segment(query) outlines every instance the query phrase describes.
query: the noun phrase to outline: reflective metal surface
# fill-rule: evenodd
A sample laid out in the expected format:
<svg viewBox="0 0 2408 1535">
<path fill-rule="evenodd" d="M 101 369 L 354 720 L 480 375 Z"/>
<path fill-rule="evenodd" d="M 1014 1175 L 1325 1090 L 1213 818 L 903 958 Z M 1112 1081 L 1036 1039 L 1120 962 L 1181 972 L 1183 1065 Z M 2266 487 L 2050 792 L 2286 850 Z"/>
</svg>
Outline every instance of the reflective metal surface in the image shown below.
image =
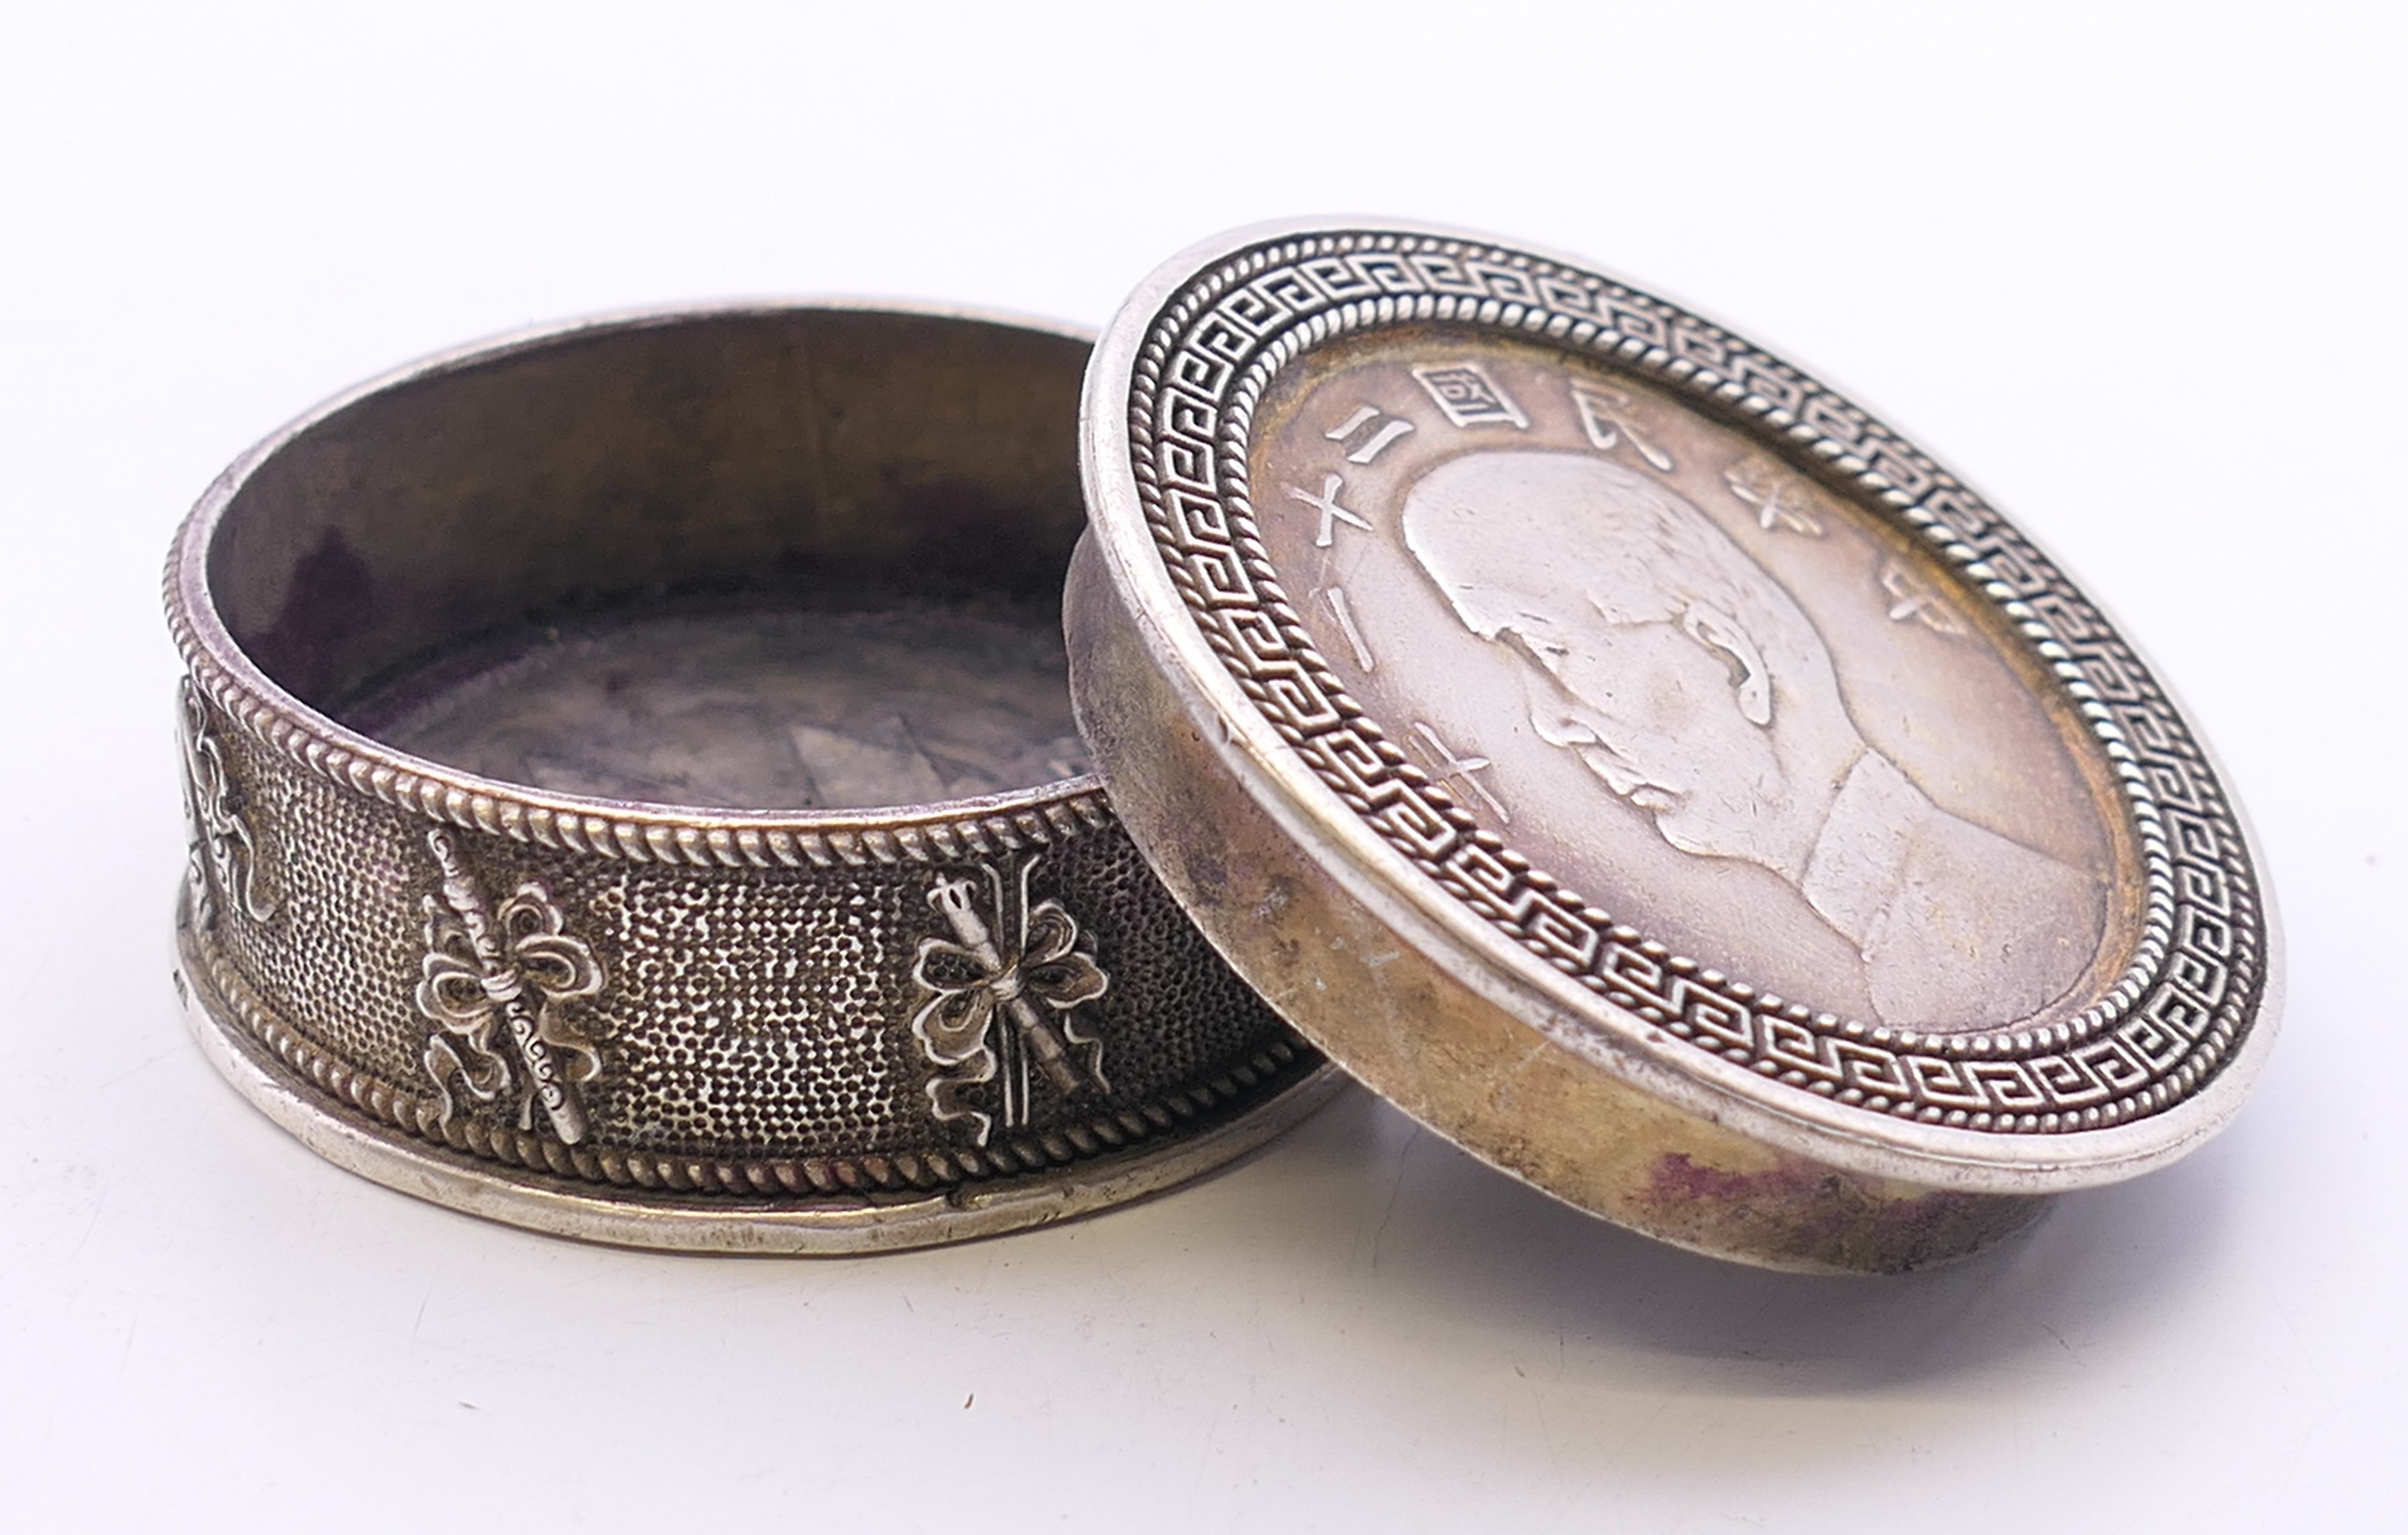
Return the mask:
<svg viewBox="0 0 2408 1535">
<path fill-rule="evenodd" d="M 2058 568 L 1944 468 L 1800 372 L 1708 323 L 1567 260 L 1442 232 L 1329 225 L 1242 231 L 1175 259 L 1131 298 L 1090 368 L 1084 428 L 1093 534 L 1074 571 L 1068 618 L 1079 718 L 1140 846 L 1233 965 L 1353 1072 L 1469 1149 L 1582 1207 L 1689 1246 L 1777 1267 L 1888 1270 L 1943 1261 L 2023 1225 L 2048 1193 L 2132 1175 L 2178 1155 L 2230 1115 L 2271 1040 L 2279 966 L 2254 854 L 2206 753 L 2143 661 Z"/>
<path fill-rule="evenodd" d="M 168 567 L 168 615 L 190 670 L 181 699 L 194 862 L 179 918 L 183 984 L 208 1054 L 256 1104 L 325 1156 L 407 1192 L 532 1227 L 600 1241 L 719 1251 L 839 1251 L 911 1246 L 1051 1220 L 1149 1192 L 1237 1155 L 1304 1112 L 1335 1083 L 1326 1067 L 1223 966 L 1144 868 L 1083 761 L 1069 710 L 1055 613 L 1080 512 L 1073 452 L 1082 337 L 970 316 L 822 307 L 759 307 L 632 317 L 541 332 L 423 363 L 322 408 L 236 465 L 187 521 Z"/>
</svg>

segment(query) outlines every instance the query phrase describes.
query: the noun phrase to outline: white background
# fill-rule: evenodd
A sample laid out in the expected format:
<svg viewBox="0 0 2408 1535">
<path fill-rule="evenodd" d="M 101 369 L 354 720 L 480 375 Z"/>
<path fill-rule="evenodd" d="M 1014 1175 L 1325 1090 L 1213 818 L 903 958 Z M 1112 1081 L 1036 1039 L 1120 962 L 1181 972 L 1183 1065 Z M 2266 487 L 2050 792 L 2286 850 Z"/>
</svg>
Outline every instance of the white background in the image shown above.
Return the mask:
<svg viewBox="0 0 2408 1535">
<path fill-rule="evenodd" d="M 2403 1058 L 2402 444 L 2403 37 L 2396 6 L 1603 5 L 968 7 L 450 6 L 0 8 L 0 1528 L 466 1529 L 2357 1529 L 2406 1528 L 2408 1058 Z M 1135 1210 L 962 1249 L 855 1261 L 710 1261 L 620 1253 L 536 1238 L 412 1202 L 320 1164 L 222 1086 L 183 1035 L 169 986 L 168 902 L 182 859 L 156 567 L 176 518 L 237 451 L 320 396 L 409 356 L 532 320 L 695 296 L 841 293 L 967 300 L 1098 324 L 1157 259 L 1226 224 L 1307 211 L 1376 211 L 1473 225 L 1573 251 L 1715 314 L 1849 388 L 1981 484 L 2106 597 L 2186 695 L 2263 835 L 2290 939 L 2291 998 L 2282 1049 L 2237 1126 L 2172 1171 L 2067 1201 L 2029 1240 L 1951 1271 L 1894 1282 L 1800 1281 L 1685 1257 L 1551 1205 L 1354 1094 L 1242 1168 Z"/>
</svg>

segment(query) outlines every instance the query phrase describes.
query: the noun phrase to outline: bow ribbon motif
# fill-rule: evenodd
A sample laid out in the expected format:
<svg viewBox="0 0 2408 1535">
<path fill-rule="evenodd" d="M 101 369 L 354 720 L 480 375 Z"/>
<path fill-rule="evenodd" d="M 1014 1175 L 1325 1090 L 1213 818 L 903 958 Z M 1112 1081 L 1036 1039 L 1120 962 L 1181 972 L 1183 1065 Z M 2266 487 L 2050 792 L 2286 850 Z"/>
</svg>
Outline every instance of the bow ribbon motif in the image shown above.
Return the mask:
<svg viewBox="0 0 2408 1535">
<path fill-rule="evenodd" d="M 565 932 L 565 917 L 543 885 L 531 880 L 493 908 L 448 834 L 437 828 L 426 836 L 442 875 L 442 898 L 425 898 L 425 953 L 415 999 L 420 1011 L 437 1026 L 424 1046 L 423 1065 L 435 1082 L 447 1125 L 457 1112 L 453 1089 L 480 1104 L 493 1104 L 514 1092 L 520 1129 L 532 1129 L 538 1106 L 564 1144 L 583 1141 L 590 1128 L 576 1086 L 598 1077 L 602 1063 L 595 1041 L 566 1019 L 564 1005 L 599 995 L 605 973 L 586 942 Z"/>
<path fill-rule="evenodd" d="M 1018 865 L 1010 880 L 992 865 L 981 865 L 991 903 L 982 913 L 980 881 L 968 875 L 939 879 L 926 894 L 931 908 L 944 918 L 953 936 L 922 939 L 910 974 L 926 997 L 911 1020 L 910 1030 L 927 1062 L 939 1069 L 925 1087 L 936 1120 L 970 1120 L 976 1143 L 984 1147 L 997 1125 L 1010 1130 L 1028 1124 L 1032 1068 L 1065 1099 L 1110 1088 L 1102 1069 L 1102 1041 L 1085 1029 L 1077 1010 L 1107 994 L 1111 978 L 1079 944 L 1079 925 L 1057 899 L 1029 900 L 1029 878 L 1039 859 L 1033 855 Z M 992 1083 L 996 1088 L 991 1108 L 969 1101 L 971 1094 Z"/>
<path fill-rule="evenodd" d="M 205 929 L 212 926 L 221 898 L 255 923 L 265 922 L 277 912 L 279 902 L 261 898 L 256 886 L 258 854 L 253 835 L 241 812 L 239 795 L 232 780 L 222 747 L 209 726 L 208 704 L 198 687 L 187 676 L 180 682 L 181 727 L 180 741 L 185 770 L 184 797 L 190 844 L 188 882 L 194 894 L 195 927 Z"/>
</svg>

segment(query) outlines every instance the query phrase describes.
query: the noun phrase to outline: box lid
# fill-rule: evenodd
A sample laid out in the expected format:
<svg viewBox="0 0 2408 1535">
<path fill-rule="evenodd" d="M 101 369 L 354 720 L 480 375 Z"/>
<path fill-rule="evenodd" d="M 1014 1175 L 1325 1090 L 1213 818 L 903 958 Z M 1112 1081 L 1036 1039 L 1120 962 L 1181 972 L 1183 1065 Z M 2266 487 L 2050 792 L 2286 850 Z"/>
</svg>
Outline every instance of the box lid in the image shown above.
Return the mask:
<svg viewBox="0 0 2408 1535">
<path fill-rule="evenodd" d="M 2064 571 L 1965 483 L 1857 406 L 1730 331 L 1567 258 L 1460 232 L 1327 221 L 1244 229 L 1192 248 L 1138 288 L 1094 354 L 1082 420 L 1090 525 L 1065 609 L 1082 725 L 1132 835 L 1217 948 L 1296 1025 L 1373 1088 L 1471 1152 L 1576 1204 L 1671 1240 L 1748 1260 L 1807 1268 L 1907 1268 L 1970 1248 L 2028 1218 L 2034 1197 L 2131 1176 L 2181 1155 L 2230 1116 L 2271 1040 L 2280 966 L 2257 855 L 2214 761 L 2151 667 Z"/>
</svg>

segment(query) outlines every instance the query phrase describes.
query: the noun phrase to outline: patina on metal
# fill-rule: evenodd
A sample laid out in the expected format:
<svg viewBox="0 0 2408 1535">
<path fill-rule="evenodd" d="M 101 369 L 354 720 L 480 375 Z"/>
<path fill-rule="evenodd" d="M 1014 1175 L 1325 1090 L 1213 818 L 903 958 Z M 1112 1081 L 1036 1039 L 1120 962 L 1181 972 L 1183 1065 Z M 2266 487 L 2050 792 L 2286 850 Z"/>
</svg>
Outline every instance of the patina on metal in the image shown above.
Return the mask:
<svg viewBox="0 0 2408 1535">
<path fill-rule="evenodd" d="M 1135 1198 L 1226 1161 L 1287 1126 L 1335 1085 L 1333 1071 L 1225 967 L 1143 865 L 1086 764 L 1068 702 L 1058 614 L 1063 572 L 1081 525 L 1074 412 L 1089 343 L 1078 334 L 966 315 L 826 306 L 755 306 L 634 316 L 550 329 L 431 360 L 335 400 L 260 445 L 205 496 L 177 539 L 166 576 L 169 619 L 189 670 L 180 699 L 193 856 L 179 919 L 182 986 L 209 1056 L 258 1106 L 325 1156 L 408 1193 L 538 1229 L 637 1246 L 814 1253 L 903 1247 L 1008 1230 Z"/>
<path fill-rule="evenodd" d="M 1187 252 L 1154 274 L 1110 328 L 1089 372 L 1083 430 L 1093 532 L 1073 567 L 1067 612 L 1078 716 L 1134 838 L 1232 965 L 1349 1070 L 1470 1151 L 1579 1207 L 1697 1250 L 1780 1268 L 1889 1272 L 1958 1257 L 2027 1225 L 2054 1193 L 2140 1174 L 2187 1151 L 2232 1114 L 2272 1040 L 2280 982 L 2275 935 L 2256 854 L 2211 757 L 2145 662 L 2053 562 L 1936 461 L 1807 375 L 1720 327 L 1573 262 L 1476 237 L 1405 228 L 1309 223 L 1241 232 Z"/>
</svg>

